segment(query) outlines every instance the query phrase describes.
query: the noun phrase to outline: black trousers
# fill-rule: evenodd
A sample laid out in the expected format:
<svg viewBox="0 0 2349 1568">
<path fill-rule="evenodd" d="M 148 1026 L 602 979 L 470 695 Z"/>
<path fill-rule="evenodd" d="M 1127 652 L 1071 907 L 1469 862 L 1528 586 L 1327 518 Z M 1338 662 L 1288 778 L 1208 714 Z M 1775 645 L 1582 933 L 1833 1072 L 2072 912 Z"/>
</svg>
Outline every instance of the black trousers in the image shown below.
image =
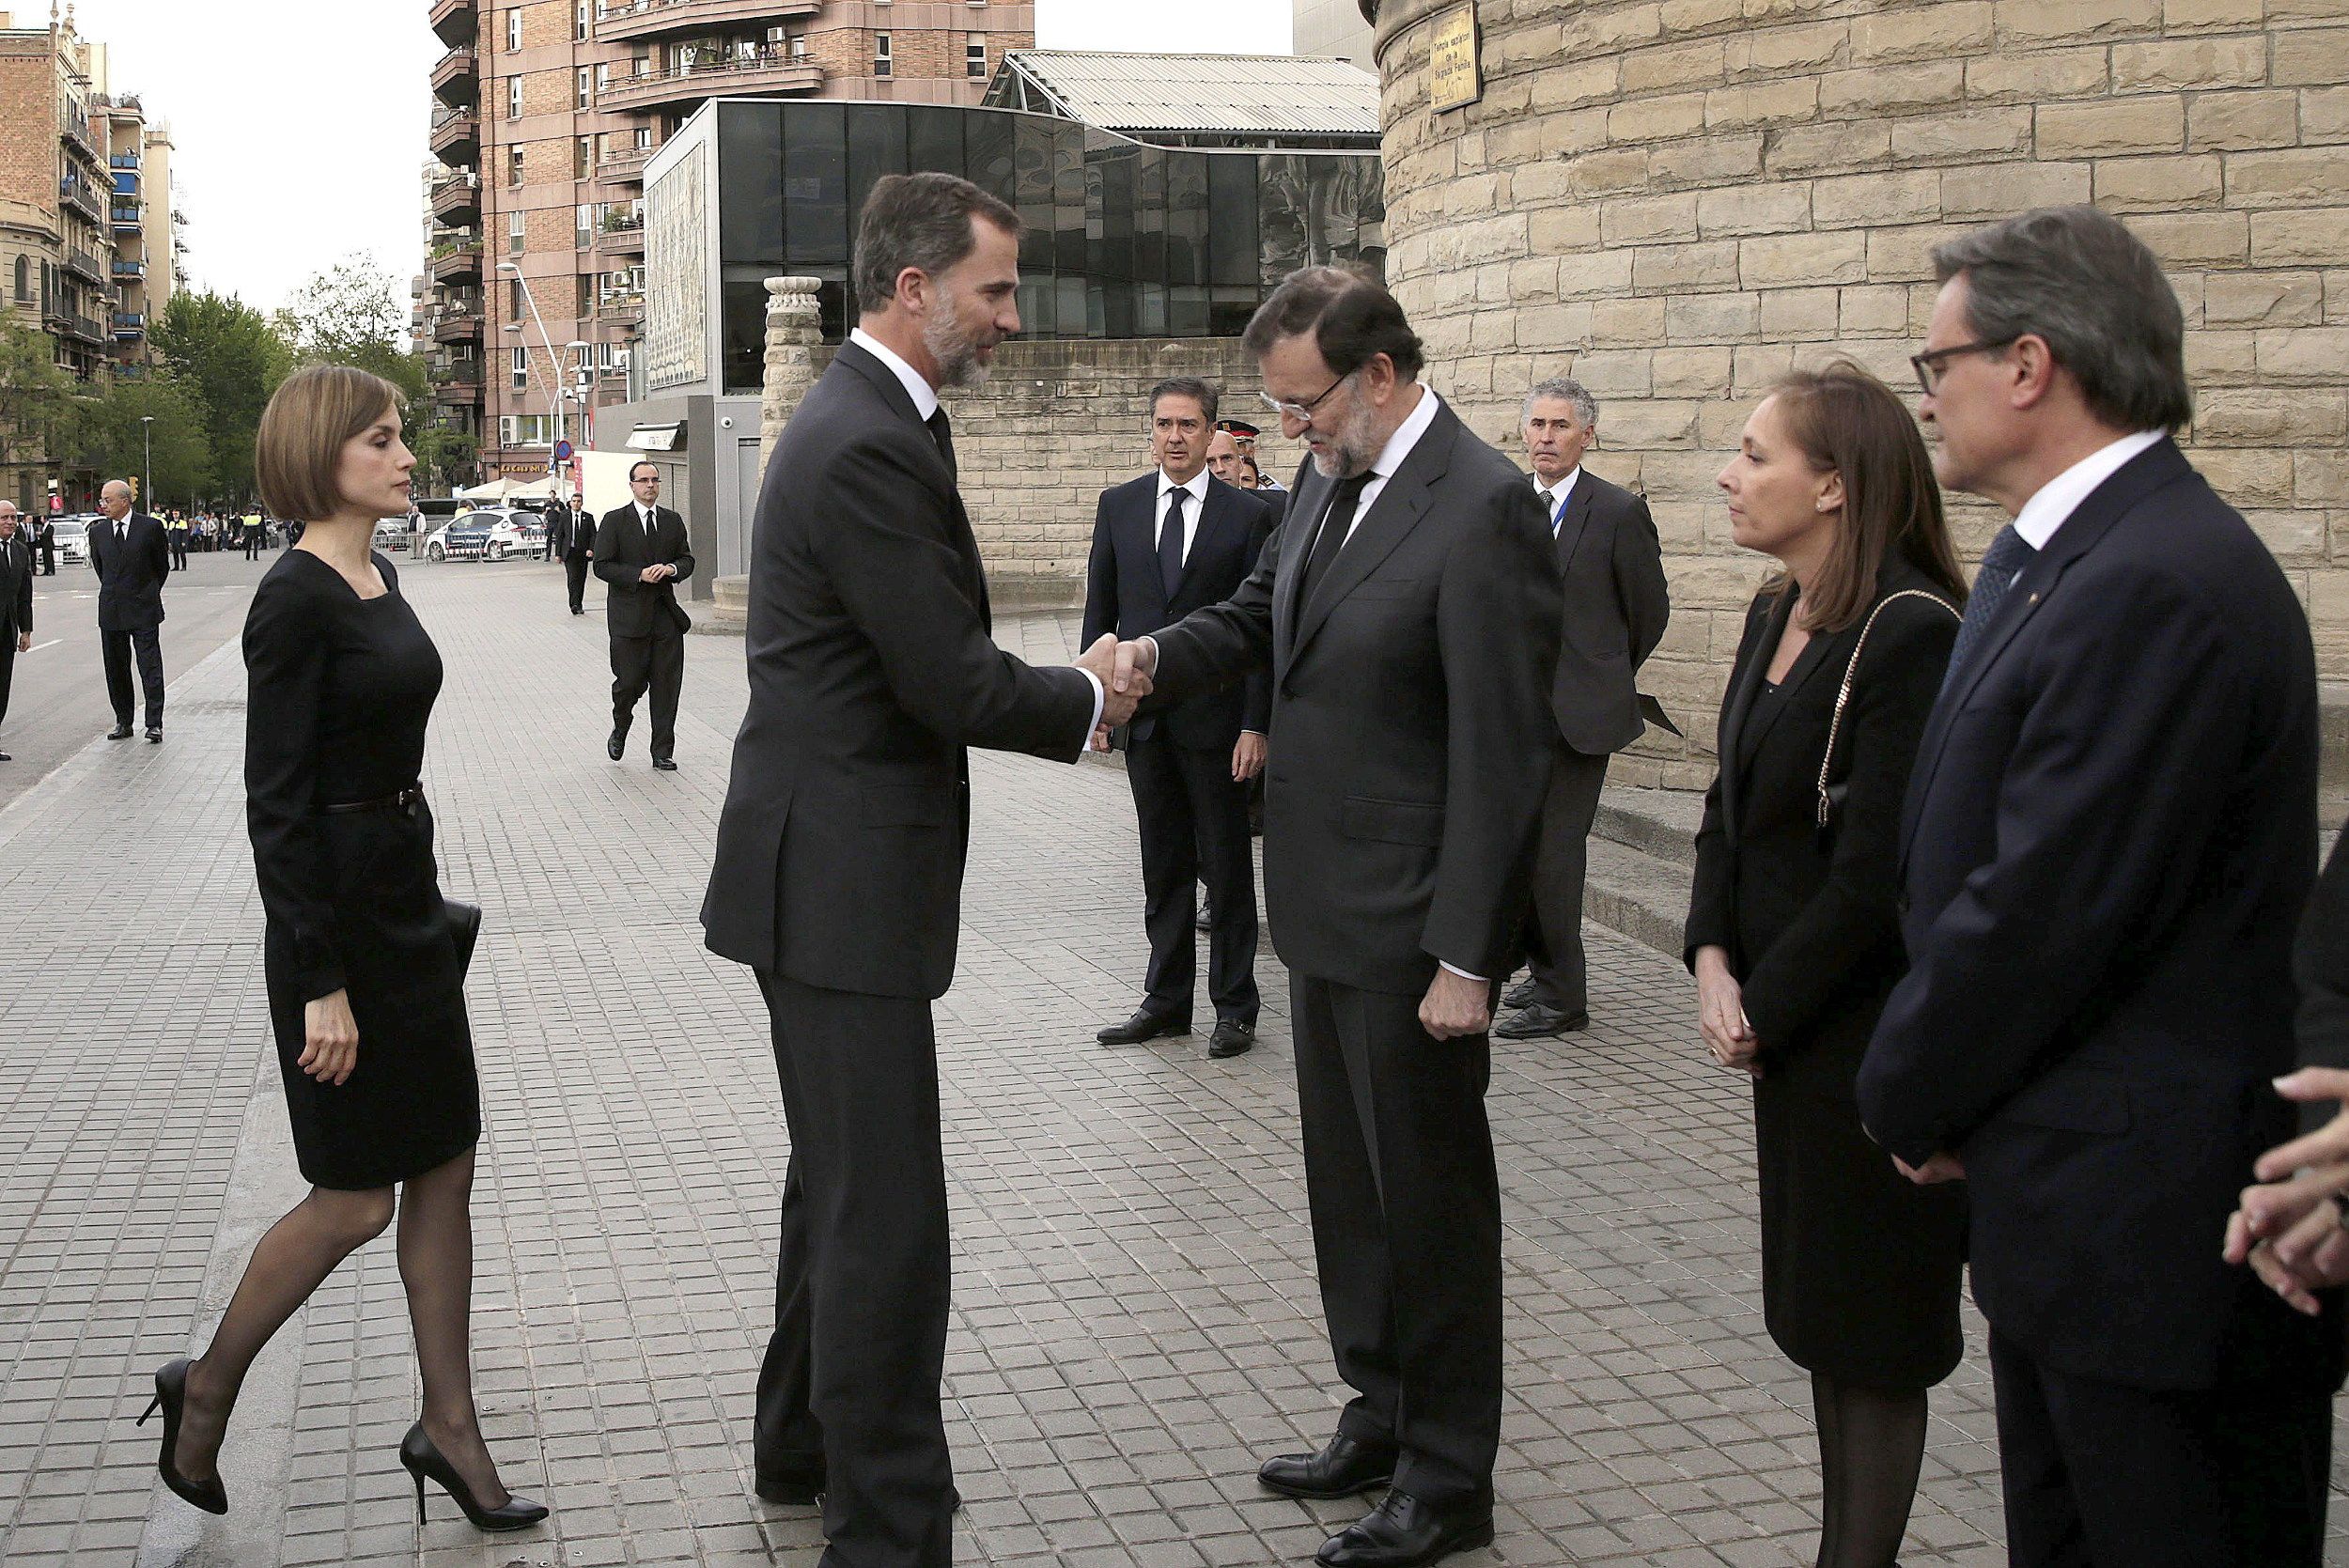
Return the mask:
<svg viewBox="0 0 2349 1568">
<path fill-rule="evenodd" d="M 17 642 L 16 635 L 8 630 L 5 624 L 0 624 L 0 722 L 4 722 L 8 707 Z"/>
<path fill-rule="evenodd" d="M 42 575 L 55 575 L 55 548 L 54 539 L 45 539 L 40 551 Z"/>
<path fill-rule="evenodd" d="M 1211 908 L 1209 992 L 1218 1017 L 1254 1026 L 1261 1001 L 1253 971 L 1259 925 L 1247 811 L 1248 785 L 1231 779 L 1231 749 L 1192 749 L 1174 741 L 1162 721 L 1145 737 L 1128 740 L 1127 762 L 1140 829 L 1150 955 L 1145 985 L 1149 1010 L 1188 1018 L 1193 1010 L 1197 936 L 1193 919 L 1193 886 L 1204 879 Z"/>
<path fill-rule="evenodd" d="M 173 570 L 187 570 L 188 543 L 184 536 L 174 535 L 170 541 L 170 550 Z"/>
<path fill-rule="evenodd" d="M 951 1559 L 955 1490 L 940 1401 L 952 1280 L 934 1033 L 927 1001 L 828 990 L 760 970 L 791 1147 L 782 1195 L 775 1326 L 758 1378 L 754 1449 L 758 1470 L 787 1476 L 823 1475 L 826 1568 L 944 1568 Z"/>
<path fill-rule="evenodd" d="M 563 557 L 568 593 L 568 606 L 573 613 L 583 611 L 583 592 L 592 558 L 587 552 L 573 551 Z"/>
<path fill-rule="evenodd" d="M 133 708 L 132 668 L 133 659 L 145 697 L 146 727 L 160 728 L 163 718 L 165 688 L 158 626 L 131 630 L 101 630 L 106 682 L 111 704 L 118 723 L 126 727 L 132 723 Z"/>
<path fill-rule="evenodd" d="M 1418 1022 L 1421 996 L 1367 991 L 1291 971 L 1294 1046 L 1316 1264 L 1327 1323 L 1340 1375 L 1357 1392 L 1341 1416 L 1339 1431 L 1358 1440 L 1398 1445 L 1395 1488 L 1439 1506 L 1490 1499 L 1501 1418 L 1502 1340 L 1501 1221 L 1496 1170 L 1484 1100 L 1490 1075 L 1487 1037 L 1437 1041 Z"/>
<path fill-rule="evenodd" d="M 1554 763 L 1545 801 L 1534 867 L 1532 914 L 1527 932 L 1531 966 L 1538 1001 L 1570 1014 L 1587 1010 L 1588 991 L 1582 924 L 1587 865 L 1587 843 L 1601 796 L 1610 759 L 1606 754 L 1592 756 L 1562 747 Z"/>
<path fill-rule="evenodd" d="M 611 637 L 611 660 L 614 677 L 613 691 L 614 727 L 625 730 L 631 724 L 635 706 L 649 688 L 651 714 L 650 754 L 658 758 L 675 756 L 675 727 L 684 664 L 683 634 L 673 631 L 655 637 Z"/>
<path fill-rule="evenodd" d="M 1990 1339 L 2010 1559 L 2016 1568 L 2314 1568 L 2322 1563 L 2331 1443 L 2331 1397 L 2326 1389 L 2230 1387 L 2192 1391 L 2153 1390 L 2081 1377 L 2046 1366 L 1994 1329 Z"/>
<path fill-rule="evenodd" d="M 260 544 L 260 537 L 257 532 L 247 532 L 243 543 L 244 555 L 247 560 L 257 559 Z"/>
</svg>

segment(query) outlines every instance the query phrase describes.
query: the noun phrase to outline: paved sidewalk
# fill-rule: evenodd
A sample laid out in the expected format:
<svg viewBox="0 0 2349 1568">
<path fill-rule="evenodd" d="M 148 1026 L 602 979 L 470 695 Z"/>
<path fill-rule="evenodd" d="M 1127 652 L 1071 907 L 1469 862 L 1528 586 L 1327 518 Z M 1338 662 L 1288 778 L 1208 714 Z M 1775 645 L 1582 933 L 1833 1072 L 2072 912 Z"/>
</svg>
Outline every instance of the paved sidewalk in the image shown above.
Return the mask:
<svg viewBox="0 0 2349 1568">
<path fill-rule="evenodd" d="M 410 568 L 405 582 L 450 665 L 429 752 L 447 889 L 489 908 L 471 993 L 487 1120 L 478 1214 L 478 1370 L 492 1444 L 513 1486 L 555 1507 L 547 1529 L 485 1542 L 436 1491 L 422 1531 L 393 1450 L 417 1402 L 395 1257 L 387 1236 L 331 1279 L 257 1377 L 226 1456 L 234 1513 L 206 1520 L 153 1486 L 153 1427 L 133 1428 L 151 1367 L 204 1337 L 257 1230 L 295 1194 L 261 994 L 257 908 L 241 817 L 242 675 L 234 643 L 176 680 L 165 748 L 91 746 L 0 815 L 0 1560 L 9 1563 L 810 1564 L 820 1543 L 813 1514 L 752 1499 L 747 1438 L 751 1384 L 770 1315 L 775 1203 L 786 1147 L 760 1005 L 749 974 L 705 953 L 695 917 L 743 686 L 739 640 L 691 638 L 677 775 L 650 772 L 639 741 L 622 767 L 604 760 L 608 680 L 600 618 L 567 615 L 557 572 L 522 565 Z M 1118 770 L 978 753 L 959 982 L 938 1008 L 957 1264 L 947 1410 L 963 1494 L 958 1562 L 1188 1568 L 1303 1560 L 1352 1511 L 1260 1495 L 1255 1459 L 1325 1436 L 1336 1403 L 1311 1273 L 1283 990 L 1268 953 L 1264 1045 L 1234 1063 L 1206 1062 L 1203 1036 L 1104 1050 L 1092 1031 L 1132 1006 L 1143 955 L 1135 826 Z M 1568 1042 L 1499 1048 L 1491 1094 L 1505 1200 L 1510 1352 L 1498 1543 L 1463 1564 L 1809 1564 L 1816 1488 L 1805 1383 L 1761 1330 L 1746 1094 L 1694 1047 L 1686 978 L 1652 951 L 1594 932 L 1595 1028 Z M 1940 1390 L 1907 1564 L 2003 1561 L 1981 1324 L 1969 1318 L 1974 1355 Z M 1011 623 L 1003 640 L 1038 659 L 1065 655 L 1072 616 Z"/>
</svg>

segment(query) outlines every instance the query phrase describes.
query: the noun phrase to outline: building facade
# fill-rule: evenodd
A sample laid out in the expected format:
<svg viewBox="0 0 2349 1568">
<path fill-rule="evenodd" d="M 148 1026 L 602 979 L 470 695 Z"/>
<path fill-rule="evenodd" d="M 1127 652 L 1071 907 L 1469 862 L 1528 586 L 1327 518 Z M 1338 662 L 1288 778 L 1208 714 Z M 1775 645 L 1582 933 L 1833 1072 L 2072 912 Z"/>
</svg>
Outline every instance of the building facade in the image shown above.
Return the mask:
<svg viewBox="0 0 2349 1568">
<path fill-rule="evenodd" d="M 1520 398 L 1532 379 L 1571 373 L 1603 402 L 1593 470 L 1644 490 L 1663 536 L 1675 613 L 1643 680 L 1691 735 L 1688 745 L 1651 734 L 1620 775 L 1628 782 L 1700 785 L 1711 775 L 1713 719 L 1763 559 L 1734 548 L 1713 483 L 1751 405 L 1790 367 L 1847 354 L 1905 392 L 1935 292 L 1929 251 L 1938 240 L 2042 203 L 2092 202 L 2121 216 L 2163 257 L 2186 310 L 2197 406 L 2187 454 L 2266 540 L 2309 605 L 2325 675 L 2349 678 L 2349 26 L 2339 4 L 2238 0 L 1834 0 L 1797 7 L 1679 0 L 1371 0 L 1383 83 L 1392 284 L 1428 343 L 1432 380 L 1483 434 L 1514 448 Z M 1431 108 L 1433 36 L 1466 9 L 1480 27 L 1481 98 L 1458 109 Z M 1962 548 L 1978 551 L 2001 520 L 1971 502 L 1952 510 Z"/>
<path fill-rule="evenodd" d="M 644 318 L 644 180 L 646 163 L 695 109 L 711 99 L 747 96 L 975 104 L 1004 51 L 1033 43 L 1033 6 L 959 0 L 432 0 L 428 19 L 448 51 L 434 69 L 431 148 L 443 169 L 429 196 L 434 219 L 420 304 L 432 340 L 437 402 L 445 419 L 477 434 L 484 476 L 544 474 L 558 432 L 579 444 L 598 411 L 627 396 L 629 353 Z"/>
<path fill-rule="evenodd" d="M 1374 32 L 1357 0 L 1294 0 L 1293 48 L 1297 55 L 1342 58 L 1366 70 L 1374 69 Z"/>
</svg>

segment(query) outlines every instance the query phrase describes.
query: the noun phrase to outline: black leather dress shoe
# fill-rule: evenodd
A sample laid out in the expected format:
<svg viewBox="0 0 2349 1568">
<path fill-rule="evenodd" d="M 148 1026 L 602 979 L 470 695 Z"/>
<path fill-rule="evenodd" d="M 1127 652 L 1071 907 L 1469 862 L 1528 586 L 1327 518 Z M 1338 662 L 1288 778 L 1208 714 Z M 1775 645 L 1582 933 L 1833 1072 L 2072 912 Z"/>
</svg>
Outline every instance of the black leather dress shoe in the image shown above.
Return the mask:
<svg viewBox="0 0 2349 1568">
<path fill-rule="evenodd" d="M 129 739 L 134 732 L 128 722 L 121 722 L 106 734 L 105 738 L 112 740 Z"/>
<path fill-rule="evenodd" d="M 655 770 L 673 771 L 677 770 L 678 766 L 671 757 L 655 757 L 650 764 Z"/>
<path fill-rule="evenodd" d="M 754 1474 L 754 1493 L 761 1500 L 773 1504 L 791 1506 L 815 1506 L 825 1488 L 825 1472 L 820 1467 L 813 1470 L 783 1472 L 759 1469 Z"/>
<path fill-rule="evenodd" d="M 6 762 L 13 760 L 11 755 L 4 752 L 0 752 L 0 762 Z"/>
<path fill-rule="evenodd" d="M 160 725 L 147 727 L 146 737 L 150 743 L 161 743 L 163 738 L 163 731 Z"/>
<path fill-rule="evenodd" d="M 1539 998 L 1538 982 L 1530 978 L 1505 990 L 1501 999 L 1501 1007 L 1514 1010 L 1523 1008 L 1534 1002 Z"/>
<path fill-rule="evenodd" d="M 1412 1568 L 1434 1563 L 1451 1553 L 1488 1545 L 1494 1539 L 1493 1513 L 1489 1501 L 1448 1510 L 1436 1508 L 1399 1491 L 1391 1491 L 1377 1509 L 1324 1544 L 1315 1560 L 1325 1568 Z"/>
<path fill-rule="evenodd" d="M 608 738 L 607 747 L 607 754 L 614 761 L 621 760 L 624 754 L 627 733 L 626 728 L 615 728 Z"/>
<path fill-rule="evenodd" d="M 1586 1011 L 1579 1010 L 1570 1013 L 1537 1001 L 1506 1016 L 1497 1022 L 1490 1032 L 1495 1038 L 1516 1040 L 1554 1037 L 1587 1028 L 1590 1019 Z"/>
<path fill-rule="evenodd" d="M 1105 1045 L 1136 1044 L 1159 1037 L 1190 1032 L 1190 1022 L 1189 1017 L 1159 1013 L 1145 1008 L 1138 1011 L 1123 1024 L 1105 1027 L 1097 1033 L 1097 1040 Z"/>
<path fill-rule="evenodd" d="M 1210 1059 L 1223 1059 L 1249 1052 L 1255 1043 L 1255 1032 L 1252 1026 L 1230 1019 L 1219 1020 L 1211 1035 L 1207 1054 Z"/>
<path fill-rule="evenodd" d="M 1341 1498 L 1391 1483 L 1396 1453 L 1392 1446 L 1368 1444 L 1339 1434 L 1316 1453 L 1280 1456 L 1264 1462 L 1257 1475 L 1262 1486 L 1299 1498 L 1328 1499 Z"/>
</svg>

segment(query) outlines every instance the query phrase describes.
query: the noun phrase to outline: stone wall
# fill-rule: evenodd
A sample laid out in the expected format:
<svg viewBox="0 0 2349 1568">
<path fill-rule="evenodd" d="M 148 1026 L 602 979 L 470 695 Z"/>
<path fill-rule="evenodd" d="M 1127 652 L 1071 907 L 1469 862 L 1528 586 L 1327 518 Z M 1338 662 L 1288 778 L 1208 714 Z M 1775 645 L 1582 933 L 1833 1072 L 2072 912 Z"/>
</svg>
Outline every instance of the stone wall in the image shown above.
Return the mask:
<svg viewBox="0 0 2349 1568">
<path fill-rule="evenodd" d="M 1651 737 L 1617 774 L 1625 782 L 1699 785 L 1710 775 L 1713 717 L 1763 560 L 1734 548 L 1712 483 L 1751 403 L 1789 366 L 1848 353 L 1905 392 L 1934 293 L 1928 251 L 1941 238 L 2041 203 L 2091 201 L 2123 217 L 2165 260 L 2186 310 L 2199 414 L 2187 440 L 2192 458 L 2268 542 L 2310 606 L 2325 675 L 2349 675 L 2349 0 L 1478 0 L 1486 88 L 1481 102 L 1439 116 L 1427 104 L 1428 18 L 1450 0 L 1382 0 L 1377 23 L 1384 95 L 1390 280 L 1429 345 L 1432 379 L 1482 433 L 1514 449 L 1518 399 L 1533 378 L 1572 373 L 1603 401 L 1594 471 L 1645 490 L 1662 533 L 1676 606 L 1672 628 L 1644 680 L 1690 732 L 1688 746 Z M 1962 549 L 1977 553 L 1999 519 L 1972 503 L 1953 509 Z"/>
</svg>

